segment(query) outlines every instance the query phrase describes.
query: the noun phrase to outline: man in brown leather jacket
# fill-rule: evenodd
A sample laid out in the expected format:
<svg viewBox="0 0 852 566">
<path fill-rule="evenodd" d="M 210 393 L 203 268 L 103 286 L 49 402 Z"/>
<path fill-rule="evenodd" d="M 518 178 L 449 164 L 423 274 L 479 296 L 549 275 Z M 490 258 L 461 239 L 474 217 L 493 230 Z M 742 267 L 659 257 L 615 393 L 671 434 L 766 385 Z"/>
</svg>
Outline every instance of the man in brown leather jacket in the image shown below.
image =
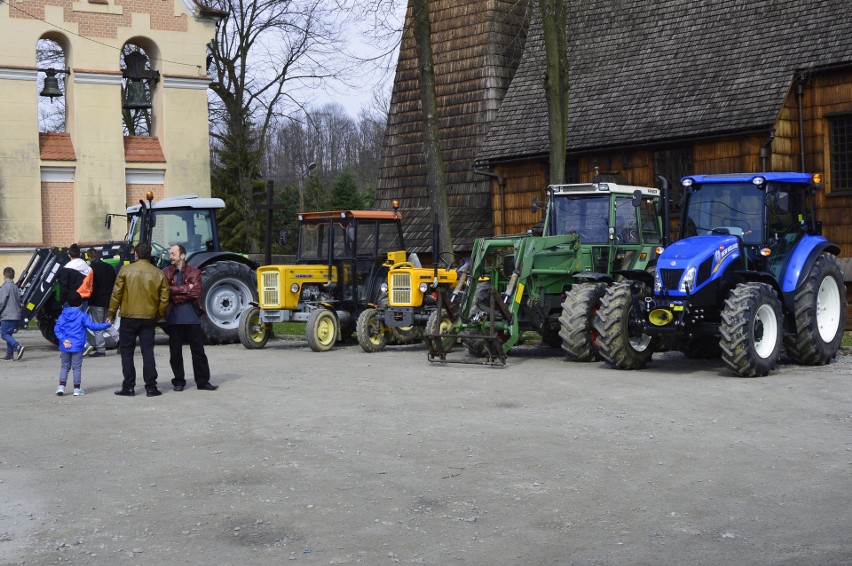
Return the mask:
<svg viewBox="0 0 852 566">
<path fill-rule="evenodd" d="M 125 396 L 135 396 L 136 370 L 133 360 L 138 336 L 143 360 L 143 377 L 148 398 L 161 395 L 157 387 L 157 373 L 154 355 L 154 337 L 157 321 L 163 318 L 169 301 L 169 289 L 168 282 L 162 272 L 150 263 L 151 246 L 143 242 L 136 246 L 134 251 L 136 262 L 123 266 L 117 276 L 110 302 L 107 321 L 112 323 L 118 310 L 121 314 L 121 323 L 119 329 L 119 349 L 122 361 L 123 382 L 120 390 L 114 394 Z"/>
<path fill-rule="evenodd" d="M 174 244 L 169 251 L 171 265 L 166 267 L 163 271 L 169 283 L 170 301 L 166 316 L 167 331 L 169 335 L 170 363 L 173 373 L 172 383 L 175 391 L 183 391 L 186 385 L 182 346 L 186 342 L 190 347 L 194 379 L 198 390 L 215 391 L 218 387 L 211 384 L 209 363 L 204 350 L 201 320 L 203 309 L 199 301 L 202 289 L 202 275 L 200 270 L 186 263 L 187 252 L 182 244 Z"/>
</svg>

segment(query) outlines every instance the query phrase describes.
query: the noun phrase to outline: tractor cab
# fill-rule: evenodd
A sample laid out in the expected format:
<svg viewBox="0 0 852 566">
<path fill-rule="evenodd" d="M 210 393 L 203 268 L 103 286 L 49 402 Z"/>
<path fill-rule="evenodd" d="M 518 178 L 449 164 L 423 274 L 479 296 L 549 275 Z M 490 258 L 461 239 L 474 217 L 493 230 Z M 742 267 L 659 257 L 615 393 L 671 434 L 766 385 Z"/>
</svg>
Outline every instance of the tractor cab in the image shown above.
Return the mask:
<svg viewBox="0 0 852 566">
<path fill-rule="evenodd" d="M 813 192 L 813 175 L 801 173 L 767 173 L 758 175 L 699 175 L 683 179 L 687 190 L 683 217 L 682 238 L 704 235 L 717 237 L 707 239 L 709 246 L 714 247 L 712 240 L 725 240 L 724 236 L 733 236 L 744 251 L 742 255 L 744 270 L 769 272 L 777 279 L 781 273 L 791 252 L 805 234 L 818 234 L 818 226 L 814 219 Z"/>
</svg>

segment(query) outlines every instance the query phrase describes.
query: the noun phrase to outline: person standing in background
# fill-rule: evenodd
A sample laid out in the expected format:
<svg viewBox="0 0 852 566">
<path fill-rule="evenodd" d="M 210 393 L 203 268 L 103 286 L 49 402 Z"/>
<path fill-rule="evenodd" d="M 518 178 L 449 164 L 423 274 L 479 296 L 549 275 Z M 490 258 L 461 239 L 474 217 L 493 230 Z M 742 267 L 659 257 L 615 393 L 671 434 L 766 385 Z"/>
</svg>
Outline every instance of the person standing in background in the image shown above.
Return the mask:
<svg viewBox="0 0 852 566">
<path fill-rule="evenodd" d="M 7 350 L 3 361 L 18 360 L 23 356 L 25 347 L 17 342 L 13 335 L 21 317 L 21 298 L 19 289 L 14 282 L 15 272 L 11 266 L 3 269 L 4 282 L 0 288 L 0 333 L 7 344 Z"/>
<path fill-rule="evenodd" d="M 102 261 L 98 252 L 95 248 L 89 248 L 86 254 L 90 264 L 91 272 L 87 277 L 92 277 L 90 293 L 87 312 L 94 322 L 99 323 L 106 321 L 111 296 L 116 279 L 116 271 L 112 266 Z M 102 332 L 95 332 L 88 336 L 90 345 L 86 348 L 85 352 L 93 357 L 100 357 L 105 356 L 105 340 Z"/>
</svg>

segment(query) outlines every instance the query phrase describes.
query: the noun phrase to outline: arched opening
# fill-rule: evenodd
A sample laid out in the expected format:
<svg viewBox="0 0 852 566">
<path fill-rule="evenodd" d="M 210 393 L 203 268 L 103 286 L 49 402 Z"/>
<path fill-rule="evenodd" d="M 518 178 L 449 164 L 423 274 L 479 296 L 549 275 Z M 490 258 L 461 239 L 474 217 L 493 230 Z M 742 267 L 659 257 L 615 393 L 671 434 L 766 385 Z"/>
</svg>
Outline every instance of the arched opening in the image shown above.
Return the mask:
<svg viewBox="0 0 852 566">
<path fill-rule="evenodd" d="M 68 67 L 67 48 L 67 41 L 63 36 L 56 34 L 46 34 L 36 43 L 36 65 L 38 69 L 36 85 L 38 100 L 38 127 L 40 133 L 57 132 L 64 132 L 67 128 L 66 108 L 68 91 L 66 71 Z"/>
<path fill-rule="evenodd" d="M 158 53 L 154 45 L 142 39 L 127 41 L 123 47 L 121 53 L 122 87 L 121 91 L 122 101 L 122 119 L 124 136 L 153 136 L 155 115 L 154 110 L 155 89 L 159 79 L 159 72 L 155 69 Z"/>
</svg>

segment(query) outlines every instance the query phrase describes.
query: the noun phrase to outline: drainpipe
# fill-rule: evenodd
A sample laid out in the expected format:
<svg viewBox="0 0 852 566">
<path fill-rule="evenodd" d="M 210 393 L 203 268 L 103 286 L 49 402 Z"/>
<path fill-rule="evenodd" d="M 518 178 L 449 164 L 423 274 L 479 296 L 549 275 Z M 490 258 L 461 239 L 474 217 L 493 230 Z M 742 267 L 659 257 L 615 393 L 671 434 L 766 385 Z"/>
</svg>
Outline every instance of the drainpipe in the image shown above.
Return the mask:
<svg viewBox="0 0 852 566">
<path fill-rule="evenodd" d="M 769 137 L 765 143 L 761 146 L 759 151 L 759 155 L 761 162 L 761 170 L 765 172 L 768 171 L 768 159 L 770 155 L 770 149 L 773 141 L 775 137 L 775 130 L 774 128 L 769 131 Z"/>
<path fill-rule="evenodd" d="M 477 169 L 477 165 L 473 164 L 472 170 L 475 174 L 482 175 L 497 180 L 499 189 L 500 199 L 501 223 L 501 235 L 505 235 L 506 231 L 505 210 L 505 178 L 498 174 Z"/>
<path fill-rule="evenodd" d="M 806 74 L 802 74 L 798 75 L 797 88 L 798 126 L 799 132 L 800 154 L 800 171 L 805 173 L 805 139 L 804 132 L 803 109 L 803 100 L 804 82 L 806 79 Z"/>
</svg>

